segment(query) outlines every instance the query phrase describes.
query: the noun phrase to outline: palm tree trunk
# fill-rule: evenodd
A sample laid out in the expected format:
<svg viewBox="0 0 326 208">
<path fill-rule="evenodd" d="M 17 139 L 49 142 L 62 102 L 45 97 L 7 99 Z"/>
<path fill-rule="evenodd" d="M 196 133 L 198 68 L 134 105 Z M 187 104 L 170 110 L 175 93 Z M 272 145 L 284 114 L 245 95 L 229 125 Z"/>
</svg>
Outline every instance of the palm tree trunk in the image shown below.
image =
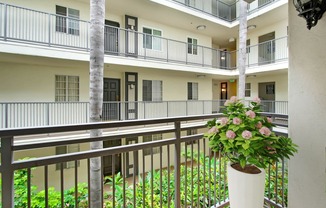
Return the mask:
<svg viewBox="0 0 326 208">
<path fill-rule="evenodd" d="M 244 0 L 240 0 L 240 6 L 239 27 L 239 44 L 238 65 L 239 74 L 238 91 L 238 98 L 241 99 L 245 98 L 245 93 L 246 65 L 246 50 L 247 30 L 247 4 Z"/>
<path fill-rule="evenodd" d="M 100 122 L 102 115 L 103 93 L 103 77 L 104 55 L 104 29 L 105 7 L 105 0 L 90 0 L 90 87 L 89 91 L 90 93 L 90 122 Z M 90 163 L 90 201 L 90 207 L 95 208 L 103 208 L 102 183 L 102 177 L 101 158 L 99 157 L 97 158 L 91 158 Z M 103 141 L 97 142 L 91 142 L 91 150 L 99 149 L 103 148 Z M 93 137 L 102 136 L 102 129 L 96 130 L 90 130 L 90 136 Z"/>
</svg>

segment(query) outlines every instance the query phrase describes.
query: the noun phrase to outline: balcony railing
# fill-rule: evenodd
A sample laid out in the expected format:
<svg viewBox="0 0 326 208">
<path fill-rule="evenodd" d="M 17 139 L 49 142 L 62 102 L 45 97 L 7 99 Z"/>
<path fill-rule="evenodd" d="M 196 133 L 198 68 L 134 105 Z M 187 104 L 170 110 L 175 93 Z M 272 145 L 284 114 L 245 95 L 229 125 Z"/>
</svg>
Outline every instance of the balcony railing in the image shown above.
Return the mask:
<svg viewBox="0 0 326 208">
<path fill-rule="evenodd" d="M 103 197 L 103 207 L 219 207 L 224 207 L 228 205 L 228 192 L 224 160 L 217 153 L 213 153 L 208 146 L 208 142 L 199 131 L 208 131 L 204 127 L 206 120 L 221 116 L 221 114 L 146 120 L 118 121 L 76 125 L 0 130 L 1 146 L 1 163 L 0 167 L 1 179 L 1 205 L 6 208 L 17 207 L 52 207 L 53 205 L 63 207 L 89 207 L 90 196 L 90 158 L 102 157 L 102 172 L 112 177 L 100 179 L 104 184 L 100 193 Z M 266 178 L 265 202 L 277 208 L 286 207 L 287 199 L 287 166 L 284 161 L 268 167 Z M 71 153 L 57 154 L 52 150 L 59 147 L 68 147 L 72 145 L 79 145 L 81 150 Z M 75 133 L 93 129 L 103 129 L 103 136 L 90 138 L 88 134 Z M 103 141 L 104 149 L 89 150 L 89 143 L 93 141 Z M 145 142 L 143 138 L 153 135 L 163 135 L 160 140 L 156 140 Z M 198 132 L 191 135 L 184 133 L 189 130 L 198 130 Z M 18 160 L 26 156 L 33 157 L 28 159 Z M 49 138 L 43 135 L 52 135 Z M 44 136 L 43 140 L 40 135 Z"/>
<path fill-rule="evenodd" d="M 105 39 L 104 45 L 106 54 L 114 56 L 119 56 L 173 63 L 177 63 L 202 67 L 208 67 L 220 69 L 235 69 L 237 66 L 237 51 L 229 52 L 198 45 L 193 45 L 188 43 L 147 34 L 131 30 L 109 26 L 105 26 Z M 0 40 L 7 41 L 23 42 L 31 44 L 37 44 L 49 47 L 58 47 L 79 50 L 89 51 L 89 22 L 53 14 L 33 10 L 11 5 L 0 3 Z M 288 59 L 287 37 L 277 39 L 268 41 L 258 45 L 248 46 L 247 66 L 266 64 L 270 64 Z"/>
<path fill-rule="evenodd" d="M 173 1 L 181 4 L 185 6 L 213 16 L 226 21 L 231 22 L 236 21 L 239 17 L 239 1 L 235 0 L 233 2 L 231 1 L 225 2 L 227 1 L 215 0 L 171 0 Z M 248 11 L 247 9 L 248 14 L 250 14 L 260 10 L 260 9 L 265 7 L 275 2 L 280 1 L 278 0 L 257 0 L 248 5 Z"/>
<path fill-rule="evenodd" d="M 4 103 L 0 103 L 0 129 L 5 128 L 15 128 L 39 126 L 46 126 L 70 124 L 87 123 L 89 120 L 89 102 L 6 102 Z M 203 115 L 222 112 L 223 108 L 224 100 L 194 100 L 190 101 L 172 101 L 150 102 L 138 101 L 140 102 L 103 102 L 103 113 L 102 115 L 103 121 L 116 120 L 151 119 L 149 118 L 165 118 L 179 116 Z M 262 103 L 263 112 L 283 114 L 287 115 L 287 101 L 272 101 L 264 100 Z"/>
</svg>

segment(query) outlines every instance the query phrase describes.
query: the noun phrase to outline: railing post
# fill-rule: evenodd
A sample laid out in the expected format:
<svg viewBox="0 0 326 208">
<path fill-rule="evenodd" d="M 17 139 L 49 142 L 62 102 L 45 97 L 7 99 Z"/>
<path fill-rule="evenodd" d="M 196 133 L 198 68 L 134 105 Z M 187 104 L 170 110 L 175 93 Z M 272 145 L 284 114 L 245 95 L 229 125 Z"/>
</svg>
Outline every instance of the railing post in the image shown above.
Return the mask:
<svg viewBox="0 0 326 208">
<path fill-rule="evenodd" d="M 5 126 L 3 127 L 8 128 L 8 122 L 9 124 L 8 117 L 8 103 L 6 103 L 5 106 Z"/>
<path fill-rule="evenodd" d="M 5 4 L 4 5 L 4 39 L 6 42 L 7 38 L 7 6 L 9 5 Z"/>
<path fill-rule="evenodd" d="M 168 39 L 166 40 L 167 44 L 166 48 L 167 52 L 167 62 L 169 62 L 169 40 Z"/>
<path fill-rule="evenodd" d="M 13 137 L 4 137 L 2 138 L 1 139 L 1 169 L 2 185 L 1 189 L 2 191 L 2 207 L 11 208 L 15 207 L 14 206 L 14 170 L 12 165 L 13 159 L 12 144 L 13 146 Z"/>
<path fill-rule="evenodd" d="M 176 121 L 174 125 L 175 125 L 175 136 L 176 140 L 175 147 L 175 160 L 174 173 L 175 191 L 175 208 L 179 208 L 181 207 L 180 192 L 181 188 L 180 181 L 181 175 L 180 171 L 181 159 L 181 125 L 180 121 Z"/>
</svg>

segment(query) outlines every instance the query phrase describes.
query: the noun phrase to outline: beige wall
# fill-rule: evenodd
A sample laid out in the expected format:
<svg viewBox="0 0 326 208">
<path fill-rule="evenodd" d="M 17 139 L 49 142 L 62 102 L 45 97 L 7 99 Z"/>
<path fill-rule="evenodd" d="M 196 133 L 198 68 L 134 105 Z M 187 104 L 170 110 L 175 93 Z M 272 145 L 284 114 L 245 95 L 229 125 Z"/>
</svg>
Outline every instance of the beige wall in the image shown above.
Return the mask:
<svg viewBox="0 0 326 208">
<path fill-rule="evenodd" d="M 325 131 L 326 125 L 325 121 L 326 115 L 326 110 L 325 106 L 326 100 L 325 82 L 326 74 L 325 36 L 326 32 L 326 18 L 325 13 L 322 19 L 318 21 L 318 25 L 310 30 L 306 29 L 306 22 L 302 17 L 298 17 L 298 13 L 295 9 L 291 1 L 289 1 L 289 54 L 290 54 L 289 67 L 289 134 L 299 146 L 299 152 L 289 161 L 289 208 L 304 208 L 308 207 L 321 208 L 326 207 L 326 146 Z"/>
<path fill-rule="evenodd" d="M 80 101 L 88 101 L 88 89 L 89 85 L 88 78 L 88 70 L 87 66 L 81 67 L 66 66 L 66 67 L 59 66 L 43 65 L 34 65 L 19 63 L 16 64 L 12 63 L 8 63 L 0 62 L 0 101 L 4 102 L 19 101 L 55 101 L 55 75 L 63 75 L 80 76 Z M 53 63 L 59 60 L 52 60 L 52 64 Z"/>
<path fill-rule="evenodd" d="M 246 78 L 246 83 L 251 83 L 251 97 L 246 97 L 247 100 L 251 100 L 256 97 L 258 97 L 259 92 L 258 87 L 259 87 L 259 83 L 270 82 L 275 82 L 275 100 L 278 101 L 287 101 L 288 99 L 288 76 L 286 72 L 276 75 L 267 75 L 259 74 L 255 76 L 257 77 L 252 77 L 250 76 Z"/>
</svg>

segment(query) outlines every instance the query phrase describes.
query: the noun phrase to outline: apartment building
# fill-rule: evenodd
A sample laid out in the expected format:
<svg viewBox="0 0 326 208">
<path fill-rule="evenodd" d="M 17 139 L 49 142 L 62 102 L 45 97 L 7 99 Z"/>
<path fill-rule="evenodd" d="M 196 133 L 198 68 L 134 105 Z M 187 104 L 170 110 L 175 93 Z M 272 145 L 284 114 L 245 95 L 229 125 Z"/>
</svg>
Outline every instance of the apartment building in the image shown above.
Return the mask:
<svg viewBox="0 0 326 208">
<path fill-rule="evenodd" d="M 237 1 L 198 0 L 106 0 L 105 37 L 104 98 L 103 120 L 121 120 L 175 116 L 208 114 L 219 112 L 222 101 L 237 94 L 237 86 L 238 72 L 237 68 L 238 28 L 238 5 Z M 51 0 L 47 1 L 35 0 L 26 1 L 20 0 L 0 0 L 0 113 L 1 117 L 0 128 L 6 128 L 88 122 L 89 76 L 89 0 Z M 250 100 L 257 96 L 269 101 L 288 101 L 288 78 L 287 19 L 288 1 L 257 0 L 248 5 L 248 21 L 246 99 Z M 51 152 L 55 154 L 78 151 L 89 147 L 76 145 L 74 146 L 46 149 L 27 155 L 33 158 Z M 280 102 L 279 105 L 266 105 L 268 110 L 278 113 L 287 113 Z M 128 144 L 138 142 L 138 138 L 129 138 L 110 145 Z M 145 141 L 162 139 L 162 135 L 155 135 L 141 139 Z M 111 171 L 110 160 L 106 161 Z M 183 134 L 194 134 L 190 131 Z"/>
</svg>

